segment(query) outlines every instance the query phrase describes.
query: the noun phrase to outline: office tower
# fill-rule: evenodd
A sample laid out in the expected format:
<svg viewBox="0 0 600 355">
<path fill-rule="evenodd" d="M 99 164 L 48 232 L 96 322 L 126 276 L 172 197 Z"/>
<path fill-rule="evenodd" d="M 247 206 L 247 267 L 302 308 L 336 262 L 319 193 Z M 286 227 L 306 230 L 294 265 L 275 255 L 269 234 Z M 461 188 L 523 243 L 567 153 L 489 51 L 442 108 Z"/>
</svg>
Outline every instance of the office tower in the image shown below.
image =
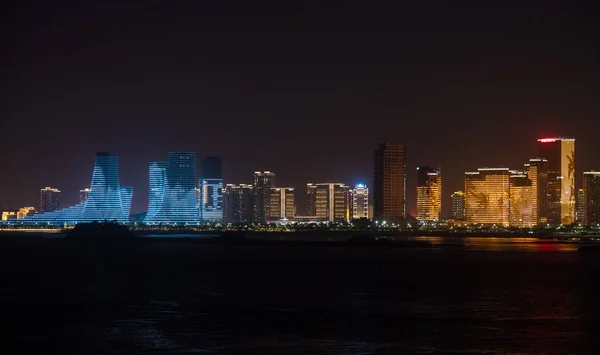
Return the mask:
<svg viewBox="0 0 600 355">
<path fill-rule="evenodd" d="M 200 170 L 199 187 L 200 191 L 199 202 L 199 206 L 200 220 L 205 222 L 209 221 L 211 222 L 223 220 L 223 197 L 222 193 L 223 189 L 222 166 L 221 158 L 215 157 L 207 157 L 202 160 L 200 166 Z"/>
<path fill-rule="evenodd" d="M 548 223 L 548 163 L 546 159 L 542 158 L 533 158 L 535 159 L 530 159 L 528 164 L 525 164 L 525 172 L 531 181 L 534 192 L 532 203 L 538 224 L 544 225 Z"/>
<path fill-rule="evenodd" d="M 576 198 L 575 181 L 575 139 L 559 138 L 544 138 L 538 140 L 538 156 L 547 159 L 548 165 L 548 223 L 553 225 L 564 224 L 572 224 L 575 220 L 575 202 Z"/>
<path fill-rule="evenodd" d="M 17 216 L 16 214 L 17 219 L 21 219 L 28 216 L 33 216 L 35 213 L 36 212 L 34 207 L 21 207 L 17 212 Z"/>
<path fill-rule="evenodd" d="M 275 174 L 269 171 L 259 172 L 258 171 L 254 173 L 254 181 L 253 185 L 254 189 L 254 214 L 253 221 L 256 223 L 266 223 L 269 217 L 270 209 L 271 188 L 275 187 Z"/>
<path fill-rule="evenodd" d="M 152 221 L 163 203 L 164 191 L 166 184 L 166 173 L 168 166 L 168 162 L 149 162 L 149 199 L 148 210 L 145 219 L 146 223 Z"/>
<path fill-rule="evenodd" d="M 463 191 L 455 191 L 451 196 L 451 219 L 456 220 L 465 220 L 465 195 Z"/>
<path fill-rule="evenodd" d="M 595 172 L 584 172 L 583 179 L 584 201 L 583 224 L 589 226 L 598 226 L 600 223 L 600 172 Z"/>
<path fill-rule="evenodd" d="M 306 187 L 307 197 L 307 208 L 306 215 L 309 216 L 316 216 L 316 197 L 317 187 L 315 184 L 311 183 L 307 183 Z"/>
<path fill-rule="evenodd" d="M 533 202 L 537 192 L 537 186 L 533 185 L 532 181 L 525 172 L 519 171 L 510 171 L 510 185 L 509 222 L 511 227 L 529 228 L 538 224 L 537 209 Z"/>
<path fill-rule="evenodd" d="M 168 152 L 168 162 L 150 162 L 150 187 L 149 210 L 145 222 L 151 224 L 197 224 L 199 220 L 195 183 L 196 179 L 196 153 L 192 152 Z M 162 190 L 159 186 L 162 181 Z"/>
<path fill-rule="evenodd" d="M 369 219 L 369 190 L 365 184 L 360 183 L 355 185 L 355 187 L 352 191 L 352 219 L 357 219 L 364 218 Z"/>
<path fill-rule="evenodd" d="M 231 184 L 227 184 L 223 191 L 223 197 L 224 219 L 225 223 L 251 223 L 253 216 L 253 186 L 248 184 L 243 184 L 237 185 Z"/>
<path fill-rule="evenodd" d="M 374 182 L 373 186 L 374 214 L 375 221 L 400 222 L 405 221 L 406 215 L 406 200 L 405 149 L 403 145 L 397 144 L 383 143 L 378 146 L 374 153 Z"/>
<path fill-rule="evenodd" d="M 577 195 L 576 210 L 577 208 L 576 217 L 576 221 L 580 223 L 583 222 L 584 213 L 585 207 L 584 209 L 585 203 L 585 198 L 584 189 L 582 189 L 584 188 L 578 189 Z"/>
<path fill-rule="evenodd" d="M 79 191 L 79 203 L 83 203 L 84 202 L 88 199 L 90 190 L 89 188 L 86 188 Z"/>
<path fill-rule="evenodd" d="M 318 219 L 333 222 L 347 221 L 350 217 L 350 187 L 342 183 L 322 183 L 312 184 L 307 184 L 307 194 L 311 195 L 314 194 L 314 204 L 311 208 L 315 212 L 314 216 Z"/>
<path fill-rule="evenodd" d="M 420 221 L 438 221 L 441 219 L 442 193 L 442 179 L 441 170 L 439 167 L 431 166 L 422 166 L 417 168 L 417 214 L 416 219 Z"/>
<path fill-rule="evenodd" d="M 269 207 L 270 207 L 269 220 L 291 219 L 295 217 L 296 212 L 295 201 L 295 195 L 294 188 L 288 187 L 277 187 L 275 188 L 271 188 L 270 202 Z"/>
<path fill-rule="evenodd" d="M 467 222 L 475 224 L 509 226 L 509 218 L 510 174 L 508 168 L 481 168 L 476 172 L 465 172 L 465 217 Z"/>
<path fill-rule="evenodd" d="M 52 212 L 60 209 L 60 190 L 50 187 L 46 187 L 40 190 L 40 207 L 39 209 L 40 213 Z"/>
<path fill-rule="evenodd" d="M 76 205 L 63 209 L 39 214 L 32 216 L 23 217 L 24 222 L 58 224 L 74 224 L 83 222 L 102 221 L 114 221 L 122 223 L 127 223 L 129 219 L 133 188 L 120 185 L 119 176 L 118 158 L 115 153 L 99 152 L 96 156 L 90 189 L 88 197 L 85 201 Z"/>
</svg>

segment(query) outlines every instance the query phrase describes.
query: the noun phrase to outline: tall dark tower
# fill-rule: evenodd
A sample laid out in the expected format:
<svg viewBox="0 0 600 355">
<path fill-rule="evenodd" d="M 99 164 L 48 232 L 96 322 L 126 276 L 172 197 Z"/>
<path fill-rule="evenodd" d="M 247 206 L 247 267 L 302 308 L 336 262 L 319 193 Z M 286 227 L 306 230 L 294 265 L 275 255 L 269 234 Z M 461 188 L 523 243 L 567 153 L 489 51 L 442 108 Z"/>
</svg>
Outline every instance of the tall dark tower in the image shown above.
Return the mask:
<svg viewBox="0 0 600 355">
<path fill-rule="evenodd" d="M 405 147 L 400 144 L 383 143 L 378 146 L 374 153 L 374 181 L 373 185 L 374 217 L 375 221 L 382 221 L 398 223 L 405 221 L 406 215 L 406 178 Z"/>
<path fill-rule="evenodd" d="M 269 171 L 259 172 L 258 171 L 254 173 L 254 181 L 253 185 L 254 195 L 253 222 L 260 223 L 266 223 L 269 217 L 271 188 L 275 187 L 275 174 Z"/>
</svg>

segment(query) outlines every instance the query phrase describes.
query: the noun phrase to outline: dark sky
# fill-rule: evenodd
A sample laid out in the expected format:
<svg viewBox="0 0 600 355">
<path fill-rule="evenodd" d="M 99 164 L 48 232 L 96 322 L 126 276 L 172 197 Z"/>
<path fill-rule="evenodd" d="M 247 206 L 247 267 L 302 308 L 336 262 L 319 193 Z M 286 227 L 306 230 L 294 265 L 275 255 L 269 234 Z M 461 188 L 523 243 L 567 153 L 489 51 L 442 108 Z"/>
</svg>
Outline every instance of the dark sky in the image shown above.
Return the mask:
<svg viewBox="0 0 600 355">
<path fill-rule="evenodd" d="M 372 180 L 372 151 L 380 140 L 404 143 L 407 148 L 409 210 L 414 212 L 417 164 L 442 164 L 444 175 L 444 197 L 463 186 L 464 172 L 484 165 L 517 168 L 536 153 L 536 138 L 546 134 L 576 137 L 577 171 L 600 169 L 600 122 L 600 19 L 595 9 L 574 1 L 472 1 L 393 1 L 382 3 L 371 1 L 145 1 L 146 5 L 87 1 L 80 2 L 31 0 L 14 3 L 8 20 L 3 23 L 2 90 L 0 152 L 0 202 L 5 208 L 39 204 L 39 189 L 49 185 L 63 190 L 63 205 L 77 203 L 77 191 L 90 183 L 95 151 L 115 151 L 120 155 L 121 183 L 134 186 L 134 212 L 147 209 L 148 161 L 166 159 L 167 151 L 194 150 L 199 156 L 216 155 L 223 157 L 225 183 L 250 182 L 253 170 L 266 169 L 276 172 L 279 185 L 297 186 L 302 200 L 305 182 L 343 181 L 350 184 Z"/>
</svg>

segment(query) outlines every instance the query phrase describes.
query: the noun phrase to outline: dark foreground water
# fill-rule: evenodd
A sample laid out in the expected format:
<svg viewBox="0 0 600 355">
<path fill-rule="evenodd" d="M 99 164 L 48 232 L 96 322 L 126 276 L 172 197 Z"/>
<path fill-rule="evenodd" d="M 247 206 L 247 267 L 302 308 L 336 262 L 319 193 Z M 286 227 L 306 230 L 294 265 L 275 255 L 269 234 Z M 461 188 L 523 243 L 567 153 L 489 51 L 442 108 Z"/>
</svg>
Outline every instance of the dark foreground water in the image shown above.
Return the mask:
<svg viewBox="0 0 600 355">
<path fill-rule="evenodd" d="M 276 354 L 473 353 L 499 354 L 516 353 L 600 353 L 600 254 L 571 252 L 574 248 L 545 246 L 476 248 L 460 247 L 383 249 L 378 247 L 359 248 L 355 247 L 234 247 L 204 246 L 184 241 L 169 242 L 159 241 L 131 247 L 83 246 L 57 241 L 0 243 L 1 288 L 0 295 L 5 342 L 1 345 L 20 354 L 190 354 L 231 353 Z"/>
</svg>

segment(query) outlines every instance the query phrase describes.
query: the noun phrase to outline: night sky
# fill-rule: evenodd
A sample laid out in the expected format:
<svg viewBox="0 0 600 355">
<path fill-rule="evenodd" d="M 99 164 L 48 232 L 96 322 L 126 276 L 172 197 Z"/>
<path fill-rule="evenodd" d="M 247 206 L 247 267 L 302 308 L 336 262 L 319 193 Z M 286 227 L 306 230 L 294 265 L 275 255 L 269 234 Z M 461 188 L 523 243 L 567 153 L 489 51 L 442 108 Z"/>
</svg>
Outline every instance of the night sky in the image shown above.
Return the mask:
<svg viewBox="0 0 600 355">
<path fill-rule="evenodd" d="M 543 135 L 575 136 L 578 180 L 584 170 L 600 169 L 600 70 L 600 16 L 583 2 L 561 1 L 386 2 L 358 1 L 145 1 L 146 5 L 85 1 L 29 1 L 15 2 L 3 23 L 2 90 L 0 152 L 0 202 L 6 209 L 39 204 L 39 189 L 48 185 L 62 190 L 63 207 L 78 202 L 78 190 L 90 185 L 95 151 L 115 151 L 120 157 L 121 184 L 134 186 L 133 212 L 146 210 L 148 194 L 148 161 L 166 159 L 168 151 L 196 151 L 199 158 L 212 154 L 223 158 L 225 183 L 250 183 L 255 169 L 275 171 L 278 185 L 299 187 L 297 200 L 304 200 L 304 183 L 334 181 L 372 183 L 373 151 L 379 141 L 400 142 L 407 146 L 409 211 L 415 211 L 416 165 L 442 164 L 446 212 L 450 193 L 464 187 L 464 172 L 483 166 L 519 167 L 536 154 L 536 139 Z"/>
</svg>

